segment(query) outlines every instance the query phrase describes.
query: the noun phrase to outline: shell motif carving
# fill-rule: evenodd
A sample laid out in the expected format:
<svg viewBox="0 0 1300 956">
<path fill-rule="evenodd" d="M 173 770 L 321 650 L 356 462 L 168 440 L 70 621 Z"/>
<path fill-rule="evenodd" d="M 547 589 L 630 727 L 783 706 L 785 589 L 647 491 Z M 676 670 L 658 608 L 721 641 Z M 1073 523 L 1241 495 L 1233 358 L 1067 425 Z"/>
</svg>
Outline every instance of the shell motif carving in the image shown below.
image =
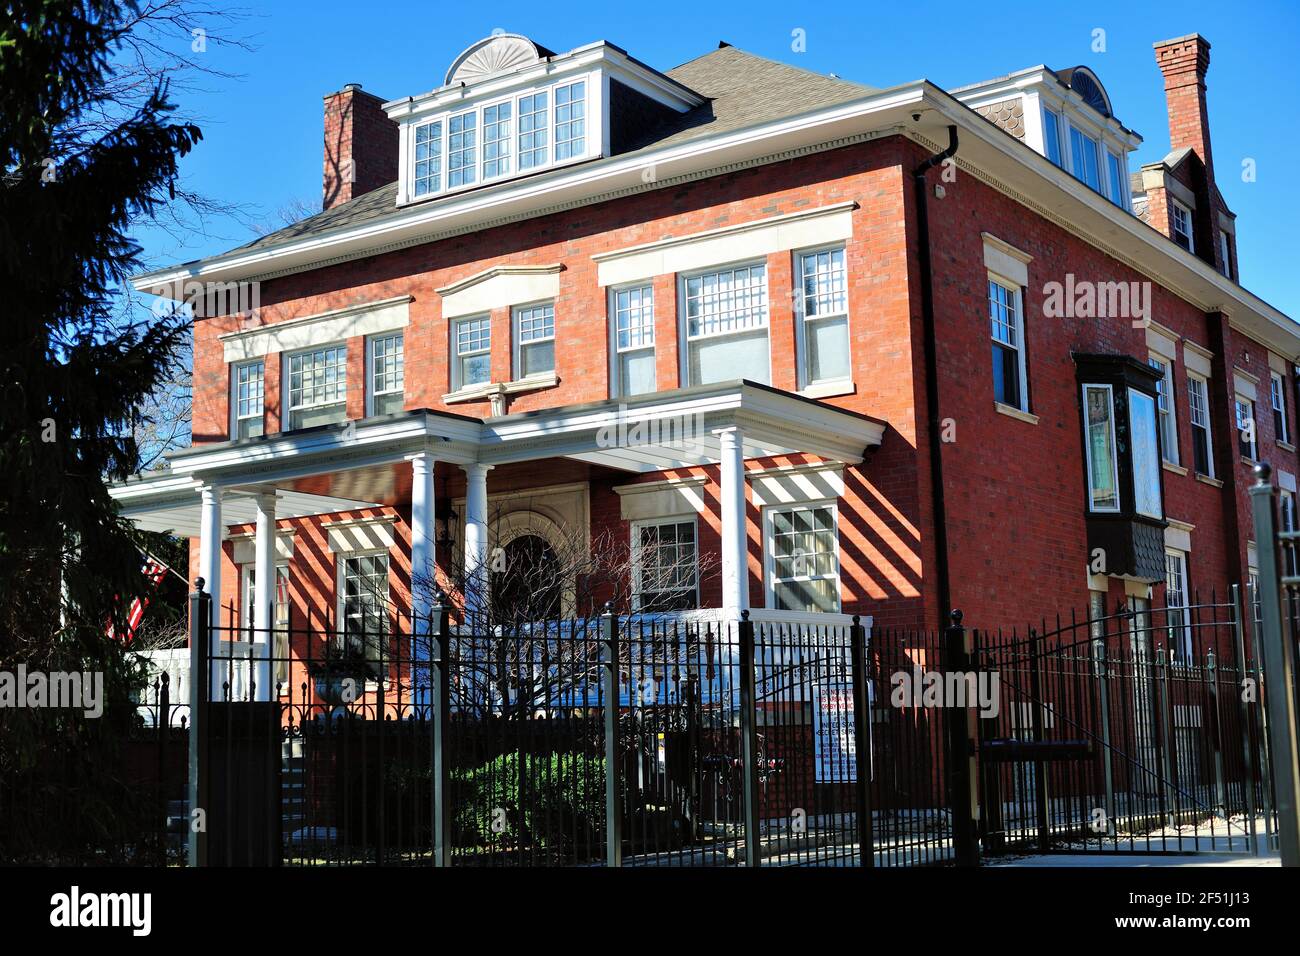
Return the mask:
<svg viewBox="0 0 1300 956">
<path fill-rule="evenodd" d="M 511 70 L 538 60 L 539 56 L 535 45 L 526 38 L 512 35 L 501 35 L 481 41 L 460 56 L 452 66 L 447 78 L 447 83 L 470 82 L 491 74 Z"/>
</svg>

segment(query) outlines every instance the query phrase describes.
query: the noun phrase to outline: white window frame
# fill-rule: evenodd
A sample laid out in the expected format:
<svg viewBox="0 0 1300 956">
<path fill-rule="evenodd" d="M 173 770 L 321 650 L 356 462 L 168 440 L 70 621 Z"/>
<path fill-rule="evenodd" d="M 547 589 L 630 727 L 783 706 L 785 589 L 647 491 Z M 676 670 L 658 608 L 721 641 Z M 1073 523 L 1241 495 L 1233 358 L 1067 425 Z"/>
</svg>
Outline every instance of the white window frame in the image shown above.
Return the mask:
<svg viewBox="0 0 1300 956">
<path fill-rule="evenodd" d="M 842 564 L 840 542 L 838 498 L 827 498 L 814 500 L 786 502 L 763 506 L 761 515 L 763 532 L 763 559 L 765 607 L 772 610 L 777 610 L 776 589 L 778 584 L 807 580 L 829 579 L 834 581 L 836 604 L 834 610 L 826 613 L 840 613 L 843 607 Z M 777 580 L 775 576 L 774 516 L 778 511 L 811 510 L 821 507 L 829 507 L 832 518 L 834 569 L 830 575 L 807 575 Z"/>
<path fill-rule="evenodd" d="M 1044 106 L 1043 111 L 1044 117 L 1043 124 L 1044 156 L 1051 162 L 1059 168 L 1066 169 L 1067 165 L 1062 144 L 1063 140 L 1064 118 L 1061 111 Z M 1050 133 L 1050 128 L 1046 118 L 1049 114 L 1055 120 L 1056 159 L 1052 158 L 1048 145 Z"/>
<path fill-rule="evenodd" d="M 1135 424 L 1134 408 L 1136 404 L 1144 399 L 1150 400 L 1155 414 L 1154 426 L 1158 437 L 1160 425 L 1158 398 L 1154 398 L 1141 390 L 1130 387 L 1126 389 L 1130 438 L 1128 444 L 1129 461 L 1133 487 L 1133 509 L 1135 514 L 1163 521 L 1163 484 L 1160 458 L 1158 454 L 1154 464 L 1155 472 L 1153 476 L 1157 512 L 1143 511 L 1140 503 L 1143 496 L 1139 489 L 1140 478 L 1136 436 L 1138 430 Z"/>
<path fill-rule="evenodd" d="M 386 624 L 385 638 L 392 638 L 398 629 L 398 623 L 393 620 L 392 610 L 393 602 L 393 563 L 390 550 L 381 548 L 370 548 L 353 551 L 335 553 L 335 603 L 336 613 L 334 630 L 341 640 L 347 632 L 345 609 L 345 594 L 346 563 L 350 560 L 371 557 L 383 557 L 387 564 L 387 589 L 383 604 L 383 612 Z M 368 691 L 378 688 L 378 681 L 367 675 L 365 686 Z M 389 666 L 392 663 L 386 655 L 382 662 L 386 683 Z"/>
<path fill-rule="evenodd" d="M 1214 453 L 1209 400 L 1208 379 L 1188 370 L 1187 375 L 1188 384 L 1187 388 L 1189 405 L 1189 431 L 1193 444 L 1190 465 L 1195 470 L 1196 455 L 1195 454 L 1196 428 L 1203 427 L 1206 436 L 1207 460 L 1207 468 L 1206 477 L 1214 478 Z M 1198 391 L 1202 406 L 1203 423 L 1197 421 L 1197 404 L 1192 398 Z"/>
<path fill-rule="evenodd" d="M 1068 142 L 1071 159 L 1071 172 L 1075 179 L 1102 195 L 1106 195 L 1105 179 L 1109 177 L 1104 169 L 1104 162 L 1102 156 L 1102 142 L 1099 138 L 1080 126 L 1071 123 Z M 1083 170 L 1074 168 L 1074 138 L 1076 134 L 1083 140 L 1084 144 L 1090 144 L 1097 171 L 1097 181 L 1095 185 L 1084 179 Z"/>
<path fill-rule="evenodd" d="M 274 565 L 277 581 L 277 596 L 275 616 L 272 622 L 272 631 L 284 631 L 284 650 L 283 659 L 272 648 L 273 666 L 278 672 L 283 665 L 282 676 L 273 672 L 272 679 L 280 684 L 280 696 L 287 695 L 290 691 L 288 679 L 288 659 L 291 650 L 290 635 L 290 616 L 292 612 L 292 600 L 287 595 L 283 606 L 284 616 L 280 616 L 281 605 L 278 599 L 279 576 L 283 571 L 286 583 L 291 586 L 290 567 L 288 561 L 276 561 Z M 255 610 L 249 588 L 255 588 L 251 579 L 255 577 L 256 565 L 252 561 L 239 565 L 239 576 L 241 621 L 244 631 L 249 634 L 255 644 L 265 645 L 267 641 L 258 639 L 258 635 L 254 628 L 255 620 Z"/>
<path fill-rule="evenodd" d="M 993 299 L 990 289 L 986 289 L 986 300 L 989 304 L 990 340 L 993 345 L 1006 349 L 1011 348 L 1015 350 L 1019 386 L 1018 405 L 999 404 L 1025 412 L 1029 412 L 1029 391 L 1027 377 L 1027 349 L 1025 339 L 1024 300 L 1021 288 L 1015 282 L 990 272 L 987 276 L 988 284 L 998 286 L 1011 295 L 1014 311 L 1014 324 L 1012 328 L 1016 338 L 1016 345 L 1011 346 L 992 335 Z M 996 402 L 996 380 L 994 380 L 995 398 Z"/>
<path fill-rule="evenodd" d="M 445 154 L 446 138 L 446 116 L 442 116 L 412 126 L 410 133 L 411 192 L 412 198 L 422 198 L 426 196 L 438 195 L 446 190 L 446 158 Z M 417 158 L 419 131 L 433 126 L 438 126 L 436 138 L 430 136 L 429 143 L 436 143 L 436 149 L 433 156 L 424 161 L 432 164 L 434 168 L 428 176 L 422 177 L 418 176 L 418 163 L 422 161 Z M 419 192 L 418 185 L 421 179 L 436 179 L 437 188 Z"/>
<path fill-rule="evenodd" d="M 1190 253 L 1195 254 L 1194 226 L 1194 219 L 1191 209 L 1179 200 L 1171 198 L 1170 223 L 1170 233 L 1175 243 L 1181 245 L 1178 241 L 1178 235 L 1185 235 L 1187 242 L 1186 250 Z M 1180 220 L 1178 213 L 1182 212 L 1186 225 L 1185 231 L 1178 228 Z"/>
<path fill-rule="evenodd" d="M 1287 415 L 1285 395 L 1286 389 L 1285 376 L 1273 370 L 1270 374 L 1270 406 L 1274 413 L 1274 441 L 1290 445 L 1290 423 Z"/>
<path fill-rule="evenodd" d="M 1130 192 L 1127 164 L 1123 153 L 1103 145 L 1101 149 L 1104 157 L 1106 188 L 1109 197 L 1114 204 L 1127 211 L 1129 210 Z M 1111 176 L 1111 162 L 1112 158 L 1117 163 L 1119 175 L 1119 183 L 1113 182 Z"/>
<path fill-rule="evenodd" d="M 511 308 L 512 379 L 519 380 L 554 377 L 558 362 L 558 353 L 555 327 L 556 319 L 554 300 L 547 299 L 525 304 L 516 305 Z M 521 313 L 544 308 L 550 308 L 550 334 L 536 338 L 531 338 L 526 342 L 522 340 L 521 321 Z M 524 347 L 548 343 L 552 344 L 552 369 L 531 373 L 525 376 L 523 367 Z"/>
<path fill-rule="evenodd" d="M 478 147 L 481 154 L 479 158 L 479 183 L 486 183 L 513 177 L 517 174 L 517 147 L 515 142 L 517 130 L 517 96 L 511 95 L 506 97 L 486 101 L 478 106 L 479 140 Z M 505 158 L 508 165 L 507 171 L 488 175 L 489 160 L 486 155 L 487 135 L 487 111 L 502 106 L 510 106 L 510 116 L 506 122 L 507 129 L 505 137 L 509 144 Z M 497 120 L 493 125 L 500 125 L 501 120 Z"/>
<path fill-rule="evenodd" d="M 1122 491 L 1120 487 L 1118 470 L 1119 456 L 1115 424 L 1116 411 L 1113 386 L 1107 383 L 1084 383 L 1081 387 L 1081 395 L 1083 419 L 1086 477 L 1085 484 L 1088 512 L 1096 514 L 1119 513 L 1122 509 Z M 1092 446 L 1090 438 L 1090 424 L 1088 420 L 1088 391 L 1093 389 L 1105 390 L 1108 395 L 1110 412 L 1109 418 L 1111 457 L 1113 486 L 1115 490 L 1115 506 L 1111 508 L 1094 506 L 1093 498 L 1092 475 Z"/>
<path fill-rule="evenodd" d="M 230 413 L 231 411 L 230 436 L 231 440 L 241 440 L 240 429 L 240 422 L 257 420 L 261 425 L 258 434 L 247 437 L 259 437 L 265 434 L 265 403 L 266 399 L 265 386 L 265 360 L 261 358 L 237 363 L 230 365 L 231 388 Z M 262 372 L 259 377 L 257 413 L 241 415 L 239 411 L 240 396 L 239 372 L 259 366 Z M 251 394 L 248 401 L 253 401 Z"/>
<path fill-rule="evenodd" d="M 1178 434 L 1173 366 L 1173 361 L 1155 352 L 1149 354 L 1149 364 L 1162 370 L 1162 375 L 1157 399 L 1158 423 L 1161 429 L 1162 455 L 1164 461 L 1177 466 L 1180 461 L 1178 443 Z M 1162 399 L 1166 407 L 1159 407 Z M 1166 425 L 1171 435 L 1166 435 Z"/>
<path fill-rule="evenodd" d="M 582 72 L 567 75 L 536 86 L 517 90 L 467 106 L 457 105 L 411 123 L 404 131 L 406 168 L 402 194 L 406 201 L 419 201 L 582 161 L 598 155 L 602 146 L 601 119 L 603 85 L 599 72 Z M 556 102 L 556 91 L 579 83 L 583 85 L 582 150 L 562 159 L 557 158 L 557 120 L 560 108 Z M 541 162 L 525 167 L 521 163 L 522 153 L 536 151 L 522 149 L 519 128 L 520 104 L 524 98 L 545 94 L 546 104 L 543 112 L 545 136 L 544 156 Z M 508 171 L 488 175 L 488 160 L 484 155 L 486 110 L 509 104 L 511 115 L 507 124 L 510 143 Z M 473 170 L 473 180 L 451 185 L 451 119 L 466 115 L 474 116 L 474 162 L 463 169 Z M 436 138 L 437 188 L 417 193 L 417 131 L 439 123 Z"/>
<path fill-rule="evenodd" d="M 627 397 L 629 393 L 623 380 L 621 356 L 649 352 L 652 359 L 657 357 L 655 334 L 656 315 L 655 310 L 654 287 L 652 282 L 638 282 L 610 287 L 607 299 L 610 352 L 610 397 Z M 646 301 L 644 293 L 649 293 L 650 324 L 649 329 L 649 344 L 621 347 L 619 343 L 618 318 L 619 314 L 618 301 L 620 295 L 637 291 L 643 292 L 642 303 Z"/>
<path fill-rule="evenodd" d="M 376 334 L 366 338 L 366 413 L 368 417 L 376 414 L 376 397 L 380 395 L 398 394 L 404 396 L 404 369 L 405 335 L 404 331 L 396 331 Z M 375 343 L 385 340 L 400 339 L 397 361 L 397 373 L 398 383 L 395 388 L 387 388 L 381 391 L 375 388 L 376 368 Z"/>
<path fill-rule="evenodd" d="M 796 308 L 796 337 L 798 380 L 798 389 L 850 384 L 853 379 L 853 372 L 848 260 L 846 244 L 841 243 L 793 251 L 793 289 Z M 842 311 L 830 312 L 810 318 L 806 312 L 806 298 L 804 294 L 804 259 L 826 253 L 833 254 L 837 252 L 841 254 L 843 263 L 843 289 L 844 307 Z M 842 319 L 845 327 L 845 345 L 848 358 L 848 369 L 845 375 L 833 378 L 814 379 L 811 375 L 808 324 L 836 322 Z M 770 336 L 769 332 L 769 357 L 770 353 Z"/>
<path fill-rule="evenodd" d="M 767 385 L 772 381 L 771 360 L 771 313 L 770 274 L 765 257 L 720 264 L 679 274 L 677 283 L 679 330 L 679 370 L 684 388 L 692 384 L 690 376 L 690 347 L 693 342 L 744 335 L 762 329 L 765 334 L 767 353 Z M 762 325 L 748 326 L 745 330 L 708 333 L 692 337 L 689 332 L 690 324 L 687 302 L 689 281 L 700 277 L 753 268 L 763 268 L 762 299 Z"/>
<path fill-rule="evenodd" d="M 695 551 L 697 562 L 694 572 L 694 608 L 701 607 L 699 563 L 700 548 L 698 514 L 687 514 L 667 515 L 635 520 L 630 523 L 631 578 L 632 592 L 631 597 L 634 610 L 641 610 L 640 598 L 642 591 L 642 568 L 640 538 L 642 529 L 649 527 L 658 527 L 669 525 L 690 524 L 693 529 Z"/>
<path fill-rule="evenodd" d="M 1172 638 L 1174 629 L 1178 628 L 1182 633 L 1177 636 L 1179 643 L 1174 661 L 1185 665 L 1191 662 L 1193 650 L 1192 624 L 1190 610 L 1189 553 L 1176 548 L 1165 547 L 1165 586 L 1166 627 Z M 1182 588 L 1175 592 L 1181 597 L 1181 604 L 1172 604 L 1170 599 L 1171 591 L 1169 584 L 1171 557 L 1176 560 L 1182 581 Z M 1181 625 L 1168 625 L 1168 608 L 1174 608 L 1182 611 L 1183 621 Z"/>
<path fill-rule="evenodd" d="M 1259 460 L 1258 425 L 1256 402 L 1238 395 L 1234 399 L 1234 419 L 1238 433 L 1237 440 L 1239 453 L 1240 453 L 1243 434 L 1246 430 L 1243 426 L 1242 411 L 1244 407 L 1248 412 L 1252 426 L 1250 430 L 1249 454 L 1243 456 L 1253 462 Z"/>
<path fill-rule="evenodd" d="M 346 420 L 348 351 L 346 342 L 337 341 L 284 353 L 282 371 L 282 397 L 283 419 L 282 424 L 285 430 L 295 430 L 301 427 L 314 427 L 312 426 L 297 426 L 294 422 L 294 413 L 302 410 L 342 406 L 344 413 L 342 420 Z M 341 349 L 342 359 L 340 365 L 342 372 L 342 399 L 338 401 L 313 405 L 297 406 L 293 405 L 292 372 L 293 359 L 304 355 Z"/>
<path fill-rule="evenodd" d="M 518 173 L 523 174 L 546 168 L 552 164 L 553 115 L 552 111 L 553 95 L 550 87 L 539 87 L 516 94 L 514 111 L 515 157 L 515 166 Z M 522 134 L 519 129 L 519 120 L 523 113 L 521 106 L 522 100 L 540 95 L 546 96 L 546 103 L 541 110 L 529 109 L 527 116 L 543 116 L 544 144 L 540 147 L 534 145 L 525 150 L 522 144 Z M 541 162 L 524 167 L 522 161 L 524 153 L 534 153 L 540 150 L 544 154 Z M 534 129 L 529 135 L 536 134 Z"/>
<path fill-rule="evenodd" d="M 450 384 L 452 391 L 488 384 L 491 380 L 492 321 L 489 313 L 454 318 L 450 323 L 450 349 L 451 355 Z M 460 349 L 460 327 L 472 322 L 486 322 L 488 339 L 486 348 L 475 349 L 462 353 Z M 462 369 L 463 358 L 487 354 L 489 362 L 489 370 L 486 382 L 465 383 Z"/>
</svg>

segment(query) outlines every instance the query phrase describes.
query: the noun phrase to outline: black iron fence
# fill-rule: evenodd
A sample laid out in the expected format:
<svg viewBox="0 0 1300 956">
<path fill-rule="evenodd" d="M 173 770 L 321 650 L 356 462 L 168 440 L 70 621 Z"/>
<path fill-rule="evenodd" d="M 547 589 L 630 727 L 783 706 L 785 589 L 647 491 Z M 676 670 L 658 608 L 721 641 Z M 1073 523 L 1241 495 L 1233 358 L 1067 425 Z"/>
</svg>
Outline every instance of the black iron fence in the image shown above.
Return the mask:
<svg viewBox="0 0 1300 956">
<path fill-rule="evenodd" d="M 209 630 L 206 594 L 195 595 L 197 689 L 195 802 L 208 822 L 192 843 L 197 862 L 284 865 L 626 866 L 813 865 L 900 866 L 974 862 L 980 852 L 1258 852 L 1276 844 L 1276 812 L 1263 714 L 1251 694 L 1261 675 L 1252 630 L 1233 597 L 1155 609 L 1138 600 L 1109 618 L 1060 621 L 1009 634 L 953 626 L 939 633 L 755 616 L 729 621 L 709 612 L 503 624 L 475 622 L 446 607 L 416 622 L 383 615 L 366 631 L 313 619 L 260 636 L 227 610 Z"/>
<path fill-rule="evenodd" d="M 1271 844 L 1275 826 L 1258 688 L 1260 673 L 1250 629 L 1245 625 L 1233 590 L 1233 599 L 1151 609 L 1141 600 L 1117 614 L 1100 619 L 1057 621 L 1018 634 L 978 633 L 975 641 L 982 670 L 999 678 L 1000 708 L 979 720 L 982 810 L 981 833 L 986 853 L 1015 849 L 1120 852 L 1258 851 Z"/>
</svg>

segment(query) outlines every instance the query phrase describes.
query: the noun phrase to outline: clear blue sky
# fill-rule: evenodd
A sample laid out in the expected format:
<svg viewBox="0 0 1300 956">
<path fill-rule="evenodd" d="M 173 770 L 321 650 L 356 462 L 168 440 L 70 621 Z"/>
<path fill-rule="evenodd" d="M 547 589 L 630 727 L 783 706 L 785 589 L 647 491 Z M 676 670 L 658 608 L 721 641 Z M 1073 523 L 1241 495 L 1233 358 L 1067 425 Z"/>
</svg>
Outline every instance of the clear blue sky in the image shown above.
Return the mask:
<svg viewBox="0 0 1300 956">
<path fill-rule="evenodd" d="M 251 53 L 207 47 L 217 66 L 241 78 L 208 81 L 211 92 L 184 97 L 184 108 L 198 115 L 206 138 L 182 166 L 189 186 L 221 201 L 251 205 L 267 220 L 292 200 L 318 200 L 321 186 L 323 95 L 353 81 L 388 99 L 419 93 L 438 86 L 449 63 L 465 46 L 497 29 L 521 33 L 559 52 L 602 38 L 663 70 L 715 49 L 719 39 L 760 55 L 881 88 L 924 77 L 947 89 L 1041 63 L 1056 69 L 1083 63 L 1094 69 L 1109 92 L 1119 119 L 1146 139 L 1130 166 L 1159 159 L 1169 149 L 1162 80 L 1153 58 L 1152 42 L 1198 31 L 1212 43 L 1208 88 L 1215 164 L 1221 191 L 1237 216 L 1242 284 L 1299 320 L 1295 227 L 1300 218 L 1295 158 L 1300 152 L 1300 110 L 1296 104 L 1294 59 L 1300 52 L 1300 5 L 1294 0 L 1253 0 L 1249 3 L 1147 3 L 1094 0 L 1090 4 L 834 2 L 797 5 L 760 0 L 725 7 L 703 2 L 634 3 L 623 0 L 474 4 L 397 0 L 271 0 L 244 25 L 258 49 Z M 157 230 L 138 234 L 151 268 L 220 252 L 250 239 L 253 233 L 226 221 L 208 236 L 194 235 L 182 246 Z M 1240 170 L 1245 157 L 1256 162 L 1257 181 L 1243 183 Z M 805 30 L 807 52 L 792 52 L 792 30 Z M 1105 29 L 1106 53 L 1093 53 L 1093 30 Z"/>
</svg>

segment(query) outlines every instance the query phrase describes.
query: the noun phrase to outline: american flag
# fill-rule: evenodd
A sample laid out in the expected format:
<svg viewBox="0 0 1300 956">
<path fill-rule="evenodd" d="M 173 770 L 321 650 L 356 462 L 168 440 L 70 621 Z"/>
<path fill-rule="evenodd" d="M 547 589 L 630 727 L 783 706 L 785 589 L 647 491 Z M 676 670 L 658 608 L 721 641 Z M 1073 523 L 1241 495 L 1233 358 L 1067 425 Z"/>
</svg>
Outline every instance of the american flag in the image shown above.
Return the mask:
<svg viewBox="0 0 1300 956">
<path fill-rule="evenodd" d="M 131 641 L 141 622 L 151 598 L 146 594 L 135 597 L 127 616 L 126 627 L 121 641 L 124 645 Z M 170 569 L 160 561 L 151 557 L 145 562 L 142 572 L 149 584 L 151 590 L 156 589 Z M 105 630 L 109 639 L 114 639 L 117 635 L 111 622 Z"/>
</svg>

